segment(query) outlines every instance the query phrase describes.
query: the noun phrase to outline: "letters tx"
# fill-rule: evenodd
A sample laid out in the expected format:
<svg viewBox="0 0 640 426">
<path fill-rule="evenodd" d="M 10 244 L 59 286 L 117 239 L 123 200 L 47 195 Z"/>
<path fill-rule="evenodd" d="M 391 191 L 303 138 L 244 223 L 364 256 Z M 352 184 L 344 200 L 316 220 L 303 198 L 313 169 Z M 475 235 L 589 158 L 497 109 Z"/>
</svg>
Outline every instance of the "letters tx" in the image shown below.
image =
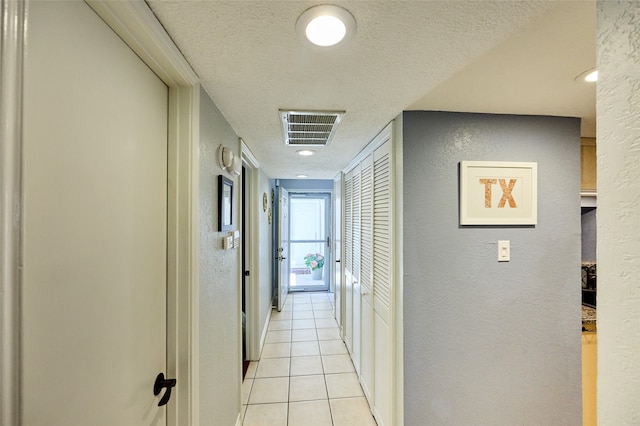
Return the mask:
<svg viewBox="0 0 640 426">
<path fill-rule="evenodd" d="M 517 208 L 516 200 L 513 197 L 512 192 L 517 182 L 517 179 L 509 179 L 509 182 L 507 186 L 506 179 L 495 179 L 479 178 L 480 185 L 484 185 L 484 199 L 485 201 L 484 208 L 492 208 L 492 189 L 494 184 L 498 183 L 502 191 L 502 196 L 496 208 L 504 208 L 506 203 L 508 203 L 510 208 Z"/>
</svg>

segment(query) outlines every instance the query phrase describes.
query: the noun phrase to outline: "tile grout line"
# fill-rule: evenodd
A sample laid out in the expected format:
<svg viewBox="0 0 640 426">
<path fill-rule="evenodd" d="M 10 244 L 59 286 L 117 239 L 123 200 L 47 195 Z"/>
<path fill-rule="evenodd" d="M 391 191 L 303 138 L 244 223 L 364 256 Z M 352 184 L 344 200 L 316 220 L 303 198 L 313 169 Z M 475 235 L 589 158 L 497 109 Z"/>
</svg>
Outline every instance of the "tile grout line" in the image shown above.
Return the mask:
<svg viewBox="0 0 640 426">
<path fill-rule="evenodd" d="M 334 425 L 334 414 L 331 407 L 326 377 L 327 373 L 324 365 L 322 352 L 320 346 L 320 337 L 318 331 L 317 319 L 331 319 L 332 315 L 328 317 L 323 313 L 321 318 L 316 318 L 316 312 L 325 311 L 332 311 L 333 305 L 327 296 L 326 300 L 320 300 L 318 304 L 328 304 L 331 306 L 329 310 L 325 309 L 314 309 L 314 300 L 305 297 L 304 300 L 298 301 L 298 305 L 309 304 L 311 309 L 314 328 L 315 339 L 308 342 L 315 341 L 318 349 L 318 358 L 320 363 L 326 395 L 326 401 L 328 405 L 331 424 Z M 292 297 L 291 304 L 291 319 L 287 320 L 291 322 L 291 328 L 288 329 L 289 333 L 288 370 L 288 392 L 286 410 L 286 421 L 288 426 L 290 422 L 291 396 L 292 364 L 294 342 L 293 339 L 293 313 L 297 298 Z M 260 362 L 263 358 L 261 358 L 257 363 L 249 392 L 247 403 L 245 410 L 245 416 L 248 409 L 249 405 L 261 405 L 259 404 L 248 404 L 254 387 L 257 374 L 257 370 Z M 299 342 L 307 342 L 307 340 L 302 340 Z M 270 323 L 272 320 L 277 321 L 277 319 L 270 319 Z M 296 402 L 308 402 L 306 400 Z M 296 311 L 300 313 L 305 311 Z M 275 332 L 280 330 L 271 330 Z M 327 339 L 331 341 L 336 339 Z M 317 401 L 315 400 L 307 400 L 310 401 Z"/>
</svg>

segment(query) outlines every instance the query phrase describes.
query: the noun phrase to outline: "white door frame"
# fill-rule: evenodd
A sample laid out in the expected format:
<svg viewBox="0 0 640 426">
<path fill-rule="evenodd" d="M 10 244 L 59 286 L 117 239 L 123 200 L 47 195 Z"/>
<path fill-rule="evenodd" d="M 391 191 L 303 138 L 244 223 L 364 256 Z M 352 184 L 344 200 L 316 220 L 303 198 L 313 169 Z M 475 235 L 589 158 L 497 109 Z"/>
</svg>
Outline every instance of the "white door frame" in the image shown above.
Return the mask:
<svg viewBox="0 0 640 426">
<path fill-rule="evenodd" d="M 0 426 L 11 426 L 20 424 L 21 395 L 20 390 L 21 379 L 20 375 L 21 367 L 20 337 L 21 329 L 20 290 L 21 286 L 20 267 L 21 239 L 22 225 L 21 216 L 22 194 L 21 182 L 22 146 L 22 90 L 24 37 L 26 28 L 26 8 L 24 2 L 0 0 L 0 21 L 2 25 L 0 32 L 0 94 L 0 180 L 0 318 L 0 400 Z"/>
<path fill-rule="evenodd" d="M 247 300 L 246 311 L 246 355 L 248 360 L 256 360 L 260 359 L 261 343 L 260 321 L 259 314 L 260 298 L 259 289 L 260 265 L 260 248 L 258 243 L 260 236 L 259 211 L 261 198 L 259 193 L 260 164 L 241 138 L 241 149 L 243 164 L 251 171 L 248 184 L 248 194 L 243 198 L 250 201 L 247 207 L 248 216 L 246 223 L 248 229 L 241 230 L 246 237 L 248 258 L 247 266 L 251 276 L 247 277 L 246 296 Z"/>
<path fill-rule="evenodd" d="M 198 291 L 198 197 L 199 83 L 197 76 L 144 1 L 118 2 L 86 1 L 90 6 L 169 88 L 168 147 L 167 312 L 167 375 L 178 378 L 175 397 L 167 407 L 167 424 L 171 426 L 198 424 Z M 21 235 L 23 227 L 21 211 L 22 197 L 21 179 L 22 149 L 22 89 L 24 36 L 28 17 L 28 3 L 1 0 L 0 17 L 9 27 L 2 29 L 2 47 L 0 88 L 3 94 L 0 105 L 0 157 L 2 173 L 0 177 L 0 195 L 2 199 L 0 214 L 0 260 L 2 279 L 0 291 L 0 316 L 3 317 L 0 344 L 0 426 L 20 425 L 20 387 L 21 355 L 20 346 L 21 324 L 20 297 Z"/>
<path fill-rule="evenodd" d="M 341 171 L 334 179 L 333 204 L 332 208 L 334 217 L 333 222 L 333 246 L 334 260 L 332 270 L 334 298 L 334 315 L 338 323 L 340 332 L 340 336 L 344 338 L 344 274 L 343 270 L 344 260 L 344 218 L 345 214 L 344 209 L 344 176 Z"/>
</svg>

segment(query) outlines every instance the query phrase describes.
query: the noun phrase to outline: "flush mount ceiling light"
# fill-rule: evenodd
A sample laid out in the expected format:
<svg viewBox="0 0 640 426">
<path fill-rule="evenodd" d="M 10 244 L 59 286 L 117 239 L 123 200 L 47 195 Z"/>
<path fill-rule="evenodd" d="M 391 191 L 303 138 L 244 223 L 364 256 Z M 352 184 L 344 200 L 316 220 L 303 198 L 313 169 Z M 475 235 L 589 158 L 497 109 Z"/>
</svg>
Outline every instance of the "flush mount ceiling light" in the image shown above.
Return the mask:
<svg viewBox="0 0 640 426">
<path fill-rule="evenodd" d="M 356 23 L 354 18 L 349 11 L 338 6 L 332 5 L 318 5 L 306 10 L 298 19 L 296 26 L 296 31 L 301 38 L 310 42 L 315 45 L 323 47 L 333 46 L 350 37 L 355 33 L 356 27 Z"/>
<path fill-rule="evenodd" d="M 586 70 L 574 78 L 574 81 L 579 83 L 582 82 L 597 82 L 598 78 L 598 72 L 595 68 L 591 68 L 591 69 Z"/>
<path fill-rule="evenodd" d="M 315 152 L 314 150 L 310 150 L 306 149 L 304 150 L 300 150 L 296 151 L 297 154 L 301 156 L 311 156 L 315 154 Z"/>
<path fill-rule="evenodd" d="M 297 178 L 303 178 L 301 179 L 308 178 L 308 175 L 303 174 L 299 174 L 298 173 Z"/>
<path fill-rule="evenodd" d="M 594 82 L 598 80 L 598 71 L 596 70 L 594 71 L 593 71 L 586 76 L 584 78 L 585 81 L 590 82 Z"/>
</svg>

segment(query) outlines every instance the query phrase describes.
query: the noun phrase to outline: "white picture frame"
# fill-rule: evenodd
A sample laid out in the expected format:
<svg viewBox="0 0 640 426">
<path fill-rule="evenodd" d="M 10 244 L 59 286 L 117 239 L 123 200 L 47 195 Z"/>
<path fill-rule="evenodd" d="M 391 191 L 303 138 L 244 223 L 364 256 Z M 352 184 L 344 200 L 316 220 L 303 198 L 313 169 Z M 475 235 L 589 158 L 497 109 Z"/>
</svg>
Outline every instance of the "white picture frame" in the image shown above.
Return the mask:
<svg viewBox="0 0 640 426">
<path fill-rule="evenodd" d="M 460 225 L 537 225 L 537 162 L 460 161 Z"/>
</svg>

